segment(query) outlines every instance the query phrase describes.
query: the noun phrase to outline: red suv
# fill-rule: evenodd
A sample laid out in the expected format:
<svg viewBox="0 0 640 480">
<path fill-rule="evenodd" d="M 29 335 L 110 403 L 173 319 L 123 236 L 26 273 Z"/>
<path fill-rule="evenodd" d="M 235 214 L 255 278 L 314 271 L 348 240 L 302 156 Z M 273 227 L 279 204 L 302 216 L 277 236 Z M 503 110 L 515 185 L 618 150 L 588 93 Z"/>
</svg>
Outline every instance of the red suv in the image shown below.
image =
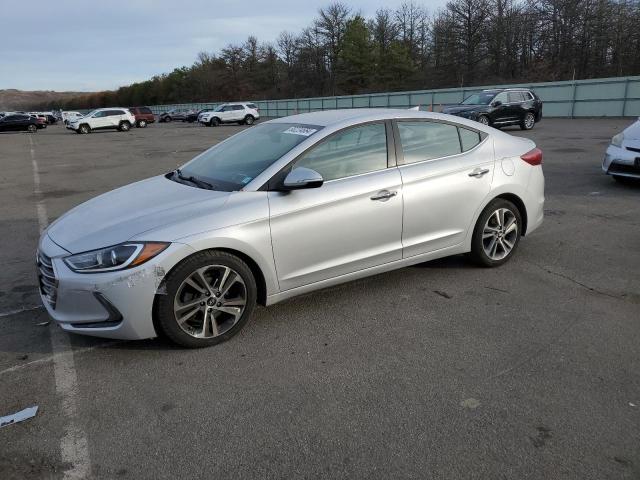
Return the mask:
<svg viewBox="0 0 640 480">
<path fill-rule="evenodd" d="M 137 127 L 142 128 L 146 127 L 148 123 L 155 123 L 155 117 L 151 110 L 147 107 L 133 107 L 128 110 L 134 115 L 135 119 L 135 123 Z"/>
</svg>

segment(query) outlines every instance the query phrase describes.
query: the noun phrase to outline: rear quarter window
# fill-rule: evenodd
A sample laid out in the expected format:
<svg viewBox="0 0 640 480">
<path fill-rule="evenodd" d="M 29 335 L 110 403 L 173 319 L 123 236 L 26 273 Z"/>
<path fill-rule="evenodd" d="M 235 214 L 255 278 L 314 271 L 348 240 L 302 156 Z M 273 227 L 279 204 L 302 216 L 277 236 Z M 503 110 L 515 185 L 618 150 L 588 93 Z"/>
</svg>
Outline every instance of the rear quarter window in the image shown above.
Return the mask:
<svg viewBox="0 0 640 480">
<path fill-rule="evenodd" d="M 460 140 L 462 147 L 462 151 L 465 152 L 472 149 L 480 143 L 482 139 L 480 133 L 465 128 L 459 127 Z"/>
</svg>

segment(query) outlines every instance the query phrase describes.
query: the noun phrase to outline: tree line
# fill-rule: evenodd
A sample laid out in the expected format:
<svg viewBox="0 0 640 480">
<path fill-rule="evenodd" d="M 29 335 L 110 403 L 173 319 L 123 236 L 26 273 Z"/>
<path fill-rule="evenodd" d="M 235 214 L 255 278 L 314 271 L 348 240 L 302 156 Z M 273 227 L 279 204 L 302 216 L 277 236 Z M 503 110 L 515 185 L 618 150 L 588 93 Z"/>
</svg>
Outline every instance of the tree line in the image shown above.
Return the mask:
<svg viewBox="0 0 640 480">
<path fill-rule="evenodd" d="M 61 107 L 66 109 L 240 100 L 292 98 L 522 82 L 550 81 L 631 75 L 640 73 L 640 0 L 451 0 L 444 8 L 431 12 L 422 4 L 410 0 L 396 9 L 381 8 L 369 19 L 338 1 L 320 9 L 309 26 L 298 32 L 282 32 L 274 42 L 262 43 L 252 35 L 242 44 L 230 44 L 218 52 L 201 52 L 193 64 L 116 90 L 89 94 L 56 104 L 38 105 L 46 108 Z"/>
</svg>

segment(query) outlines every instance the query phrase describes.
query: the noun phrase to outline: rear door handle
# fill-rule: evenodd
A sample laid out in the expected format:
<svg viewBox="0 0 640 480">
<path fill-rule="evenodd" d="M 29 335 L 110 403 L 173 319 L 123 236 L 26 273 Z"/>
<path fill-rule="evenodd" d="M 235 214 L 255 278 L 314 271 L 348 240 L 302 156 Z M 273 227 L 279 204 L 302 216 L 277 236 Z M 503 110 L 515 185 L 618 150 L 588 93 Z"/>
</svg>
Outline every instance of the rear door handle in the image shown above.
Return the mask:
<svg viewBox="0 0 640 480">
<path fill-rule="evenodd" d="M 391 198 L 397 195 L 397 192 L 395 191 L 381 190 L 376 194 L 370 197 L 371 200 L 378 201 L 386 201 Z"/>
<path fill-rule="evenodd" d="M 478 178 L 481 177 L 486 174 L 491 170 L 487 169 L 483 169 L 477 168 L 468 174 L 470 177 L 474 177 Z"/>
</svg>

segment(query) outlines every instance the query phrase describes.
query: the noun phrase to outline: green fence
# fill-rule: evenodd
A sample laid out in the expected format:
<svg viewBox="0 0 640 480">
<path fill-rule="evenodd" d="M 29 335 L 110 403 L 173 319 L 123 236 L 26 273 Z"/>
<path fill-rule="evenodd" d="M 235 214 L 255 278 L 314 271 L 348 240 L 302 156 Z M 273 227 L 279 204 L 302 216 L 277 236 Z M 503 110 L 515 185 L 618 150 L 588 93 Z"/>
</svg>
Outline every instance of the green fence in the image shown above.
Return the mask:
<svg viewBox="0 0 640 480">
<path fill-rule="evenodd" d="M 469 95 L 483 89 L 499 87 L 524 87 L 532 89 L 544 102 L 543 113 L 545 117 L 609 117 L 640 116 L 640 76 L 584 80 L 485 86 L 462 88 L 383 93 L 343 96 L 291 99 L 253 101 L 260 109 L 261 117 L 278 117 L 313 111 L 348 108 L 368 108 L 372 107 L 393 108 L 406 108 L 418 106 L 423 110 L 439 111 L 443 105 L 459 103 Z M 196 110 L 207 108 L 214 108 L 222 102 L 151 106 L 152 111 L 157 114 L 176 108 L 186 108 Z"/>
</svg>

